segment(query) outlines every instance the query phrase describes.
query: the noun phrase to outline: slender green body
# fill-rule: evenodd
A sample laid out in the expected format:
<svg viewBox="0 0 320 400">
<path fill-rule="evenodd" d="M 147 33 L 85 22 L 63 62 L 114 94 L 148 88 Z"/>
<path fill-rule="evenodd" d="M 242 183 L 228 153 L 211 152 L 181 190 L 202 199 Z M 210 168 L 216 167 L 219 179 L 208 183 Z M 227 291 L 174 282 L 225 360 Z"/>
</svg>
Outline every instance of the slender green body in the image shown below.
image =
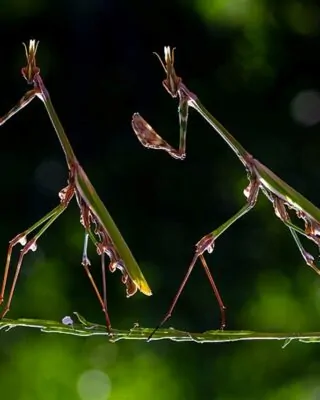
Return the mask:
<svg viewBox="0 0 320 400">
<path fill-rule="evenodd" d="M 265 187 L 271 192 L 275 194 L 290 204 L 294 204 L 296 208 L 303 212 L 308 214 L 309 217 L 317 221 L 320 221 L 320 210 L 312 203 L 301 194 L 280 178 L 268 168 L 256 159 L 254 159 L 250 162 L 248 161 L 250 154 L 230 133 L 224 126 L 217 121 L 201 103 L 198 99 L 195 101 L 190 101 L 191 104 L 206 120 L 219 134 L 227 143 L 231 149 L 235 152 L 238 157 L 244 164 L 246 166 L 250 165 Z"/>
<path fill-rule="evenodd" d="M 201 103 L 198 99 L 189 103 L 206 119 L 206 120 L 219 134 L 227 143 L 231 149 L 235 152 L 239 159 L 243 162 L 246 167 L 249 164 L 266 188 L 281 198 L 285 201 L 295 205 L 296 208 L 303 212 L 307 213 L 309 217 L 317 221 L 320 221 L 320 210 L 312 203 L 301 194 L 280 178 L 268 168 L 256 159 L 252 159 L 252 163 L 248 161 L 250 154 L 231 134 L 223 125 L 219 123 Z"/>
<path fill-rule="evenodd" d="M 243 147 L 230 133 L 217 119 L 213 117 L 209 111 L 203 106 L 199 99 L 194 99 L 196 100 L 191 100 L 189 104 L 199 112 L 203 117 L 217 132 L 227 143 L 236 154 L 241 161 L 246 165 L 247 164 L 243 159 L 249 154 Z"/>
<path fill-rule="evenodd" d="M 61 123 L 50 99 L 49 94 L 39 76 L 36 81 L 41 91 L 41 100 L 43 101 L 65 154 L 68 165 L 71 170 L 74 166 L 78 172 L 75 175 L 75 185 L 91 211 L 98 220 L 101 225 L 108 233 L 119 255 L 123 261 L 126 269 L 130 277 L 140 291 L 144 294 L 150 296 L 152 293 L 138 265 L 130 250 L 113 220 L 84 171 L 77 161 L 77 160 Z"/>
<path fill-rule="evenodd" d="M 106 230 L 111 238 L 116 249 L 123 261 L 127 271 L 130 277 L 137 286 L 140 291 L 146 295 L 151 295 L 152 293 L 137 263 L 130 250 L 117 227 L 108 211 L 99 197 L 97 193 L 81 166 L 79 166 L 78 174 L 76 176 L 76 185 L 82 197 L 86 202 L 88 206 L 100 223 Z"/>
<path fill-rule="evenodd" d="M 71 145 L 65 133 L 62 125 L 59 119 L 51 101 L 50 96 L 48 92 L 42 84 L 41 89 L 45 91 L 44 94 L 46 96 L 41 96 L 41 97 L 53 126 L 56 132 L 62 148 L 65 154 L 66 159 L 69 169 L 71 168 L 72 164 L 76 161 L 76 157 L 74 153 Z"/>
<path fill-rule="evenodd" d="M 285 182 L 264 165 L 256 159 L 254 161 L 254 169 L 259 178 L 262 182 L 264 186 L 288 203 L 294 205 L 294 207 L 303 212 L 307 214 L 311 218 L 318 222 L 320 221 L 320 209 L 318 208 L 301 194 Z"/>
</svg>

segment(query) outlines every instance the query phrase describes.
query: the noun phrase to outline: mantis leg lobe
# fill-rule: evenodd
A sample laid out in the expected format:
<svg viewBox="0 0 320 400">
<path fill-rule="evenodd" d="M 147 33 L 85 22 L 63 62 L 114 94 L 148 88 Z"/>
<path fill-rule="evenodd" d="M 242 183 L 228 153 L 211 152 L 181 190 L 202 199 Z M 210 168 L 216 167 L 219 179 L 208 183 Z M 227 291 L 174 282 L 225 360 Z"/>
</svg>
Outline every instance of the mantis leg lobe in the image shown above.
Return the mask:
<svg viewBox="0 0 320 400">
<path fill-rule="evenodd" d="M 206 250 L 208 253 L 212 253 L 214 249 L 215 241 L 215 239 L 212 233 L 210 233 L 206 235 L 196 244 L 196 253 L 199 253 L 197 254 L 202 255 Z"/>
<path fill-rule="evenodd" d="M 305 250 L 297 234 L 297 232 L 305 236 L 309 239 L 314 241 L 319 247 L 319 241 L 317 237 L 312 236 L 298 227 L 293 224 L 286 209 L 284 200 L 280 198 L 273 194 L 270 194 L 270 198 L 272 199 L 275 212 L 276 216 L 288 227 L 293 238 L 301 254 L 307 265 L 311 267 L 318 275 L 320 275 L 320 271 L 314 263 L 314 257 L 309 253 Z M 312 225 L 308 223 L 307 226 Z M 304 219 L 307 217 L 303 217 Z"/>
<path fill-rule="evenodd" d="M 318 275 L 320 275 L 320 271 L 316 266 L 314 263 L 314 257 L 309 253 L 305 250 L 296 232 L 293 228 L 289 227 L 289 229 L 294 239 L 301 254 L 307 265 L 311 267 Z"/>
</svg>

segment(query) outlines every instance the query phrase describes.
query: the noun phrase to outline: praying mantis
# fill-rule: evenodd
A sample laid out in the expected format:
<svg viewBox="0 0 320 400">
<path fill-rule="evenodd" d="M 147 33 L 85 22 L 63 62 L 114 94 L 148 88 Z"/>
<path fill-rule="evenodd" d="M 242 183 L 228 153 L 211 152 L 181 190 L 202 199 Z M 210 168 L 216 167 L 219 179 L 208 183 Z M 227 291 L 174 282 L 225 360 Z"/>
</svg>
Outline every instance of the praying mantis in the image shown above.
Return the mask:
<svg viewBox="0 0 320 400">
<path fill-rule="evenodd" d="M 233 151 L 245 167 L 249 183 L 243 192 L 247 203 L 232 217 L 216 229 L 204 236 L 196 245 L 195 253 L 177 293 L 168 311 L 161 322 L 149 337 L 169 319 L 189 277 L 199 257 L 206 272 L 219 304 L 221 316 L 221 330 L 226 326 L 225 307 L 205 260 L 204 252 L 212 253 L 217 239 L 233 224 L 247 213 L 255 206 L 260 190 L 272 204 L 276 215 L 288 228 L 305 262 L 309 266 L 320 276 L 320 271 L 314 263 L 314 257 L 305 250 L 298 236 L 303 235 L 320 247 L 320 210 L 302 195 L 277 176 L 268 168 L 250 154 L 209 112 L 202 104 L 196 95 L 190 91 L 175 72 L 174 63 L 174 50 L 167 46 L 164 50 L 164 63 L 158 53 L 153 53 L 158 57 L 166 75 L 162 83 L 167 92 L 174 98 L 179 97 L 179 117 L 180 137 L 179 148 L 175 149 L 160 136 L 155 131 L 137 112 L 132 116 L 132 128 L 143 147 L 166 151 L 173 158 L 183 160 L 186 156 L 186 138 L 189 106 L 195 109 L 211 126 L 217 132 Z M 288 210 L 294 210 L 296 216 L 304 221 L 304 229 L 294 224 L 290 218 Z"/>
<path fill-rule="evenodd" d="M 23 246 L 21 250 L 7 301 L 1 313 L 0 318 L 4 317 L 10 308 L 14 292 L 25 254 L 30 250 L 35 251 L 37 247 L 37 240 L 66 209 L 74 195 L 80 210 L 80 221 L 85 231 L 85 237 L 82 264 L 97 296 L 105 316 L 107 329 L 111 333 L 111 324 L 107 307 L 105 275 L 105 254 L 110 258 L 109 269 L 112 273 L 119 269 L 122 275 L 122 282 L 126 287 L 126 293 L 127 297 L 134 295 L 138 290 L 148 296 L 152 294 L 151 290 L 135 259 L 108 211 L 79 163 L 53 106 L 48 92 L 40 75 L 40 70 L 36 63 L 36 54 L 39 42 L 31 39 L 28 47 L 23 43 L 28 64 L 20 71 L 28 84 L 33 86 L 10 111 L 0 119 L 1 126 L 10 118 L 30 103 L 37 96 L 43 103 L 63 149 L 69 173 L 67 186 L 59 192 L 60 204 L 26 230 L 13 238 L 9 243 L 0 296 L 0 305 L 4 299 L 13 248 L 19 243 Z M 103 284 L 103 295 L 102 297 L 89 269 L 90 263 L 87 254 L 87 249 L 89 237 L 95 246 L 97 252 L 101 257 L 101 261 Z M 38 228 L 40 228 L 33 238 L 27 241 L 27 236 Z"/>
</svg>

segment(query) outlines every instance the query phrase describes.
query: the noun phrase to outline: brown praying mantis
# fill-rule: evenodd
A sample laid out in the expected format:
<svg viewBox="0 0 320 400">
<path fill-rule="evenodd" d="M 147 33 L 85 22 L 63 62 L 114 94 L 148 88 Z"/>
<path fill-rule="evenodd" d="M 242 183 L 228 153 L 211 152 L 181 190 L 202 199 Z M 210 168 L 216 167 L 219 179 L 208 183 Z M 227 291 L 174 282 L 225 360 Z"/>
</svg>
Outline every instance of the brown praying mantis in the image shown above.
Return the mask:
<svg viewBox="0 0 320 400">
<path fill-rule="evenodd" d="M 21 71 L 28 84 L 33 86 L 10 111 L 0 119 L 0 125 L 4 124 L 11 117 L 30 103 L 36 96 L 43 102 L 64 152 L 69 172 L 68 185 L 59 192 L 60 204 L 29 228 L 12 239 L 9 244 L 0 295 L 0 304 L 3 302 L 8 276 L 13 247 L 19 243 L 23 246 L 21 250 L 7 301 L 0 315 L 2 319 L 9 310 L 19 274 L 25 254 L 30 250 L 35 251 L 37 247 L 37 240 L 65 210 L 74 196 L 80 209 L 80 221 L 85 230 L 85 237 L 82 264 L 98 298 L 105 315 L 107 328 L 110 333 L 111 325 L 107 307 L 105 273 L 105 254 L 110 258 L 109 269 L 112 273 L 118 269 L 122 275 L 122 282 L 126 287 L 126 293 L 127 297 L 134 295 L 138 290 L 149 297 L 152 293 L 147 282 L 130 250 L 105 206 L 79 163 L 53 106 L 48 92 L 40 75 L 40 70 L 36 64 L 36 54 L 39 42 L 31 39 L 28 47 L 24 44 L 27 61 L 27 65 Z M 87 256 L 87 247 L 89 237 L 95 246 L 97 252 L 101 257 L 101 261 L 103 284 L 103 295 L 102 297 L 89 269 L 90 262 Z M 38 228 L 40 228 L 33 238 L 27 241 L 27 236 Z"/>
<path fill-rule="evenodd" d="M 217 132 L 235 153 L 246 169 L 249 184 L 245 189 L 246 204 L 232 217 L 216 229 L 203 237 L 196 245 L 195 253 L 180 287 L 167 313 L 159 325 L 150 336 L 169 319 L 198 258 L 200 259 L 219 303 L 221 315 L 221 330 L 225 327 L 226 322 L 224 305 L 209 270 L 204 257 L 205 252 L 211 253 L 214 248 L 216 239 L 224 233 L 230 226 L 247 213 L 254 207 L 260 190 L 273 205 L 276 216 L 288 227 L 299 250 L 306 264 L 312 268 L 320 276 L 320 271 L 314 263 L 314 257 L 305 250 L 297 234 L 305 236 L 319 247 L 320 243 L 320 210 L 302 195 L 282 180 L 269 169 L 250 154 L 209 112 L 202 104 L 195 94 L 191 92 L 176 74 L 174 66 L 174 50 L 169 47 L 164 47 L 164 63 L 158 54 L 154 53 L 159 59 L 167 77 L 163 82 L 163 86 L 173 98 L 179 97 L 179 117 L 180 135 L 179 150 L 175 149 L 160 136 L 155 131 L 137 112 L 132 116 L 132 127 L 142 145 L 148 148 L 164 150 L 175 159 L 184 159 L 186 155 L 186 138 L 189 106 L 194 108 Z M 293 209 L 297 217 L 304 221 L 304 229 L 294 224 L 291 220 L 288 211 Z"/>
</svg>

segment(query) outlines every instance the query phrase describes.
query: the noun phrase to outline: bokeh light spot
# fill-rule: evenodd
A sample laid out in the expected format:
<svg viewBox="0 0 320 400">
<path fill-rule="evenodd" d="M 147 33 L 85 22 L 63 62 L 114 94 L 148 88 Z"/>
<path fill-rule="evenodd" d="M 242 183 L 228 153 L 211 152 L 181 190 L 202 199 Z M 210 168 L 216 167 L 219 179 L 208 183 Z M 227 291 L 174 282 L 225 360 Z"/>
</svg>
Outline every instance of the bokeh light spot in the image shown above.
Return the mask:
<svg viewBox="0 0 320 400">
<path fill-rule="evenodd" d="M 300 1 L 294 2 L 289 2 L 286 13 L 286 17 L 288 22 L 293 30 L 297 33 L 304 35 L 313 35 L 319 33 L 320 23 L 320 9 L 318 6 L 311 4 L 306 4 Z"/>
<path fill-rule="evenodd" d="M 104 368 L 108 365 L 110 365 L 116 362 L 118 353 L 118 346 L 114 344 L 109 343 L 105 343 L 100 345 L 93 348 L 91 353 L 90 360 L 93 367 L 98 368 Z"/>
<path fill-rule="evenodd" d="M 77 386 L 78 392 L 82 400 L 107 400 L 111 392 L 111 382 L 107 374 L 99 370 L 86 370 L 80 377 L 78 381 Z"/>
<path fill-rule="evenodd" d="M 303 125 L 308 126 L 312 126 L 316 124 L 320 121 L 320 93 L 312 90 L 302 91 L 297 94 L 292 101 L 290 106 L 292 118 L 297 122 Z"/>
<path fill-rule="evenodd" d="M 208 21 L 221 23 L 223 25 L 242 26 L 250 22 L 259 21 L 263 20 L 265 15 L 262 2 L 257 0 L 198 0 L 194 2 L 194 6 L 201 15 L 204 18 Z"/>
<path fill-rule="evenodd" d="M 20 18 L 25 18 L 30 16 L 34 16 L 42 12 L 45 8 L 46 2 L 39 0 L 12 0 L 8 1 L 1 1 L 1 7 L 0 20 L 6 20 L 11 19 L 16 21 Z"/>
</svg>

